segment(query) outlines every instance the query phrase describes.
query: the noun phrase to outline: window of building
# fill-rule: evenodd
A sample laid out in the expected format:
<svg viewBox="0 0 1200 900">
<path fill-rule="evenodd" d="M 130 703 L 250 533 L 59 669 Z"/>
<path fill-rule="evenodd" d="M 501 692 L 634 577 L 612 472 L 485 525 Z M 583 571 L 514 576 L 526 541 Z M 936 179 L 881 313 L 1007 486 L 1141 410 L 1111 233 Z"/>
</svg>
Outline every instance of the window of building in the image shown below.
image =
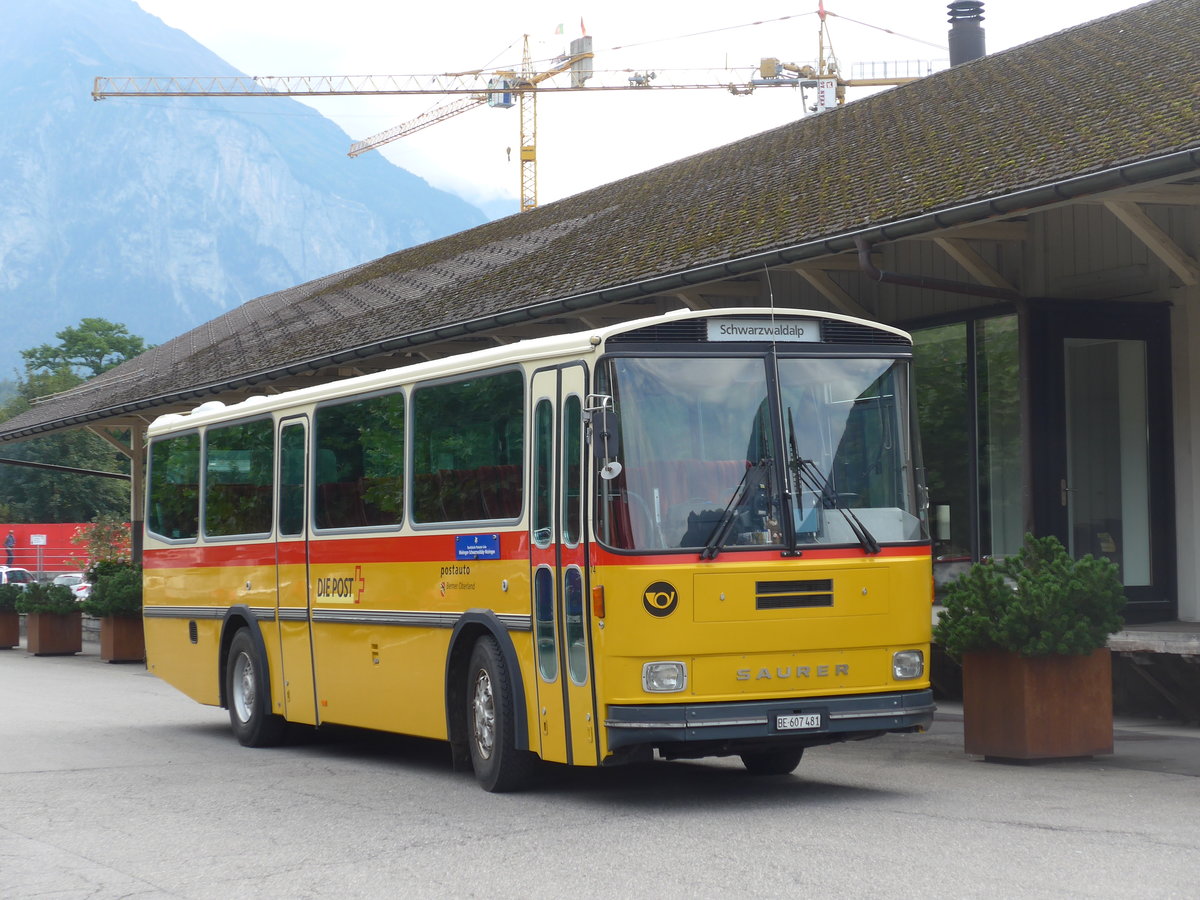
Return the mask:
<svg viewBox="0 0 1200 900">
<path fill-rule="evenodd" d="M 1010 554 L 1020 548 L 1023 534 L 1022 517 L 1018 329 L 1015 315 L 1007 315 L 914 330 L 915 385 L 936 561 L 948 576 L 983 556 Z"/>
</svg>

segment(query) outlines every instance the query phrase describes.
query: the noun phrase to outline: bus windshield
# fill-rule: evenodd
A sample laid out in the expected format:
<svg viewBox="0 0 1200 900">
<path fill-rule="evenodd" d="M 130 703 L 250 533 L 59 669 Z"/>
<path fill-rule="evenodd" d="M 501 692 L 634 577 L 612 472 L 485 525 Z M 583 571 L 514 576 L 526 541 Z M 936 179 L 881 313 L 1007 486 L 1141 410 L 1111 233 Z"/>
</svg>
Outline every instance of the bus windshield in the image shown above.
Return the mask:
<svg viewBox="0 0 1200 900">
<path fill-rule="evenodd" d="M 859 358 L 771 358 L 757 354 L 743 358 L 615 357 L 602 367 L 597 387 L 611 399 L 613 412 L 606 448 L 592 441 L 599 465 L 605 455 L 621 464 L 615 477 L 598 478 L 597 528 L 599 540 L 618 549 L 644 551 L 694 549 L 708 559 L 727 549 L 775 547 L 801 549 L 806 545 L 858 544 L 875 553 L 879 543 L 922 540 L 925 531 L 917 503 L 910 442 L 907 387 L 908 365 L 904 360 Z M 775 364 L 778 378 L 769 377 Z"/>
</svg>

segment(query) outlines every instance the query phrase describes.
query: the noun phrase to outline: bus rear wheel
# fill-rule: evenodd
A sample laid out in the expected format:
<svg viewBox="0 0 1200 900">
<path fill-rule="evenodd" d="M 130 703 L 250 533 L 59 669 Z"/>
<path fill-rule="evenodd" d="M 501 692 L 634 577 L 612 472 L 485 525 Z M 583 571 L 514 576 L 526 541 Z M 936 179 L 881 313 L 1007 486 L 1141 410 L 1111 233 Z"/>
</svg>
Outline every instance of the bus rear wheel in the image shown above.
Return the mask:
<svg viewBox="0 0 1200 900">
<path fill-rule="evenodd" d="M 783 775 L 791 773 L 800 763 L 803 753 L 803 748 L 795 749 L 749 753 L 740 754 L 740 758 L 748 773 L 757 776 Z"/>
<path fill-rule="evenodd" d="M 532 753 L 516 748 L 516 723 L 513 709 L 511 680 L 498 644 L 492 636 L 484 636 L 477 641 L 472 651 L 468 671 L 466 718 L 468 740 L 472 764 L 477 781 L 488 792 L 505 792 L 523 789 L 533 780 L 535 763 Z"/>
<path fill-rule="evenodd" d="M 226 671 L 226 698 L 233 732 L 242 745 L 252 747 L 274 746 L 282 741 L 286 724 L 282 716 L 270 714 L 270 704 L 264 672 L 265 660 L 261 659 L 248 629 L 243 627 L 236 632 L 230 645 Z"/>
</svg>

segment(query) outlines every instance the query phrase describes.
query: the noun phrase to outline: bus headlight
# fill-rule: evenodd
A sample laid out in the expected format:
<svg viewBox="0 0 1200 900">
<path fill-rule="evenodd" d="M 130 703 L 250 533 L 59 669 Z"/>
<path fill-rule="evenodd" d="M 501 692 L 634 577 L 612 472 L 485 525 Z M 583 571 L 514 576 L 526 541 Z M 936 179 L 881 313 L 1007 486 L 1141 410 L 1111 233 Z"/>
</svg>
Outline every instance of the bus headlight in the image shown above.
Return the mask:
<svg viewBox="0 0 1200 900">
<path fill-rule="evenodd" d="M 643 689 L 647 692 L 659 692 L 664 693 L 681 691 L 685 689 L 687 681 L 687 671 L 685 663 L 676 661 L 663 661 L 659 662 L 648 662 L 643 665 L 642 679 Z"/>
<path fill-rule="evenodd" d="M 924 672 L 924 655 L 922 650 L 906 650 L 893 653 L 893 677 L 897 680 L 909 680 L 921 677 Z"/>
</svg>

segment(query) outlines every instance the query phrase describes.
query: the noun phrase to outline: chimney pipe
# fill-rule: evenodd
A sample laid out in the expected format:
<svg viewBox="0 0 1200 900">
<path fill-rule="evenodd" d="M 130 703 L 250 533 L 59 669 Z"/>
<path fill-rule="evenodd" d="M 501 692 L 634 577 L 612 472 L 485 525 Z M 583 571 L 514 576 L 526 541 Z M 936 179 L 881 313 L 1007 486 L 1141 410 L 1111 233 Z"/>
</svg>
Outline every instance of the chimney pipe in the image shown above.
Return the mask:
<svg viewBox="0 0 1200 900">
<path fill-rule="evenodd" d="M 986 56 L 984 30 L 981 26 L 984 4 L 978 0 L 956 0 L 948 4 L 950 28 L 949 37 L 950 62 L 952 66 Z"/>
</svg>

